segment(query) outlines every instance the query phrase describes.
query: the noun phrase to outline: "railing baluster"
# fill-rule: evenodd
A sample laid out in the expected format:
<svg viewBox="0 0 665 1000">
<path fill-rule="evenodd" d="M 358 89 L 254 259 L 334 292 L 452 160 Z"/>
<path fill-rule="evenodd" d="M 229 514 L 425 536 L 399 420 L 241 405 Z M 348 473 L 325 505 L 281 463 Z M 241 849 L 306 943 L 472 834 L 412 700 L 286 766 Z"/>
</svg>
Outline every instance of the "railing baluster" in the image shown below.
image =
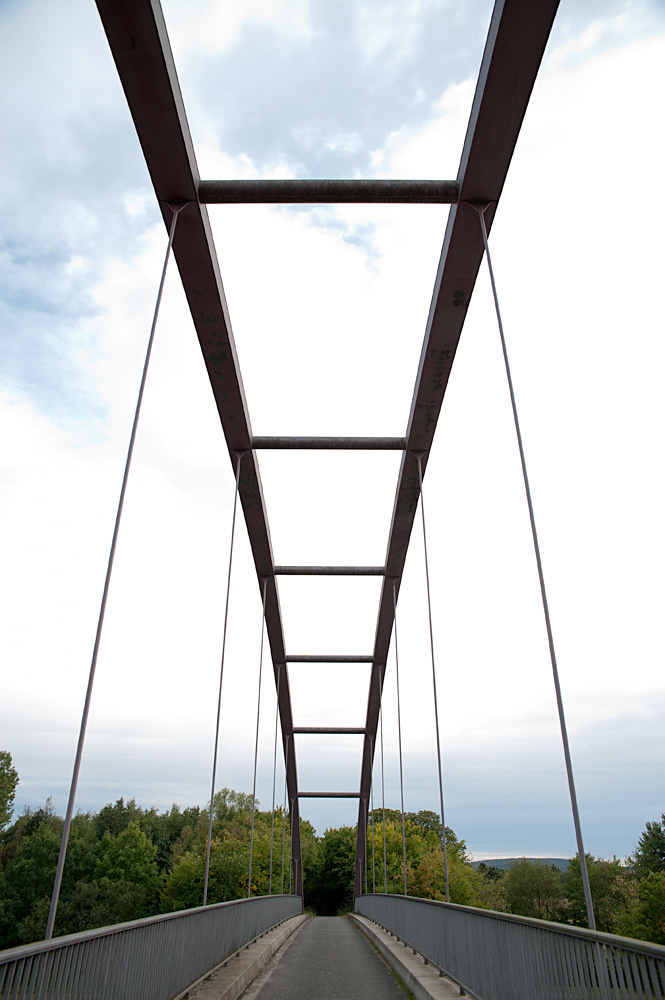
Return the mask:
<svg viewBox="0 0 665 1000">
<path fill-rule="evenodd" d="M 431 900 L 422 900 L 396 895 L 374 894 L 356 897 L 355 913 L 369 918 L 408 942 L 437 967 L 476 996 L 517 1000 L 664 1000 L 665 947 L 591 930 Z"/>
</svg>

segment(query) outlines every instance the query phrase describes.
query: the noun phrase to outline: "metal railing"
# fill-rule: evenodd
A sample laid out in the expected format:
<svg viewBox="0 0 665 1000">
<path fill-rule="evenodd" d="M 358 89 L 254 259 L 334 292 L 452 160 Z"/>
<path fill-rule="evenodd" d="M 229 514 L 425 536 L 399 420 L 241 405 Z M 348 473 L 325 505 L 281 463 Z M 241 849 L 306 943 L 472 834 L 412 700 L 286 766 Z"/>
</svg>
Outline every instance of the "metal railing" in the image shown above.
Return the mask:
<svg viewBox="0 0 665 1000">
<path fill-rule="evenodd" d="M 355 912 L 379 924 L 417 951 L 477 1000 L 647 1000 L 665 1000 L 665 947 L 618 936 L 550 922 L 464 906 L 403 896 L 376 894 L 355 897 Z"/>
<path fill-rule="evenodd" d="M 302 912 L 301 897 L 274 895 L 216 904 L 139 920 L 23 946 L 0 952 L 0 997 L 4 1000 L 65 1000 L 71 998 L 93 1000 L 173 1000 L 222 962 L 272 927 Z"/>
</svg>

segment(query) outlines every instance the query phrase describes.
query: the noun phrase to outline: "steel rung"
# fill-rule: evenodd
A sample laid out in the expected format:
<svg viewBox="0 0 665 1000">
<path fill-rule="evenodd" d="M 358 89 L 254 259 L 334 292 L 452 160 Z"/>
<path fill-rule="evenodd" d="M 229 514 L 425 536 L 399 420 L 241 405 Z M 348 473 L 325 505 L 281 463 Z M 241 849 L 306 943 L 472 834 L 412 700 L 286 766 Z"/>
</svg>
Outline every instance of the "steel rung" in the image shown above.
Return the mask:
<svg viewBox="0 0 665 1000">
<path fill-rule="evenodd" d="M 303 204 L 338 203 L 387 204 L 456 204 L 459 199 L 459 184 L 453 180 L 336 179 L 253 179 L 249 180 L 203 180 L 199 182 L 198 192 L 199 202 L 203 204 Z"/>
<path fill-rule="evenodd" d="M 308 734 L 341 735 L 365 735 L 365 727 L 293 727 L 293 734 Z"/>
<path fill-rule="evenodd" d="M 385 567 L 381 566 L 274 566 L 274 575 L 278 576 L 385 576 Z"/>
<path fill-rule="evenodd" d="M 406 439 L 402 437 L 314 437 L 292 436 L 258 436 L 252 438 L 252 450 L 386 450 L 403 451 L 406 446 Z"/>
<path fill-rule="evenodd" d="M 287 663 L 366 663 L 370 664 L 374 662 L 372 656 L 345 655 L 287 655 L 285 659 Z"/>
</svg>

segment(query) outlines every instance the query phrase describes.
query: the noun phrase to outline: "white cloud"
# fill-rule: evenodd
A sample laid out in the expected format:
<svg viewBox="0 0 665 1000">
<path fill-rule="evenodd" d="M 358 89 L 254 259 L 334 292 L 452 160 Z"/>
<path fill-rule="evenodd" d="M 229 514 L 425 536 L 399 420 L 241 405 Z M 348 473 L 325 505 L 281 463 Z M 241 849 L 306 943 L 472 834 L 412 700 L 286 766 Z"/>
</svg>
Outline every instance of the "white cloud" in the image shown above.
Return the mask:
<svg viewBox="0 0 665 1000">
<path fill-rule="evenodd" d="M 419 34 L 423 13 L 429 9 L 440 8 L 446 4 L 441 0 L 385 0 L 380 4 L 373 2 L 360 2 L 356 8 L 356 37 L 359 45 L 368 59 L 375 60 L 381 57 L 389 59 L 391 63 L 398 62 L 412 55 Z"/>
<path fill-rule="evenodd" d="M 658 769 L 626 743 L 658 729 L 648 704 L 662 696 L 661 584 L 663 479 L 656 457 L 662 450 L 660 256 L 662 148 L 653 101 L 662 88 L 662 35 L 606 51 L 603 32 L 590 33 L 551 57 L 536 89 L 491 239 L 531 473 L 566 702 L 582 786 L 592 799 L 597 762 L 585 746 L 588 728 L 618 734 L 604 745 L 604 785 L 640 830 L 652 812 Z M 231 470 L 202 362 L 174 269 L 170 271 L 136 452 L 94 699 L 84 777 L 88 807 L 134 792 L 145 802 L 205 801 L 212 743 L 232 490 Z M 137 220 L 145 235 L 120 259 L 95 206 L 71 210 L 67 246 L 100 244 L 94 261 L 83 249 L 67 257 L 76 295 L 93 284 L 98 315 L 76 325 L 79 366 L 105 419 L 86 432 L 60 427 L 22 393 L 3 395 L 5 488 L 2 497 L 4 576 L 2 660 L 11 665 L 5 689 L 20 773 L 28 789 L 44 789 L 44 777 L 64 789 L 74 744 L 124 455 L 166 239 L 163 227 L 143 216 L 143 189 L 133 176 L 124 189 L 120 218 Z M 435 630 L 454 829 L 491 851 L 491 833 L 481 840 L 479 815 L 504 745 L 513 770 L 512 800 L 566 806 L 550 673 L 523 497 L 486 276 L 478 281 L 426 479 Z M 445 221 L 446 209 L 345 207 L 310 212 L 259 207 L 210 209 L 255 432 L 401 434 L 405 425 Z M 278 561 L 382 561 L 394 489 L 394 455 L 372 464 L 355 456 L 260 456 Z M 422 545 L 417 525 L 398 610 L 410 808 L 437 807 Z M 219 783 L 250 788 L 252 734 L 245 720 L 257 687 L 260 603 L 243 525 L 236 550 Z M 455 176 L 473 87 L 468 82 L 447 89 L 425 127 L 396 130 L 372 160 L 383 177 Z M 366 643 L 374 628 L 375 596 L 353 591 L 340 598 L 313 581 L 305 588 L 282 586 L 289 644 Z M 365 670 L 353 687 L 358 700 L 344 717 L 345 689 L 316 668 L 293 671 L 293 699 L 303 725 L 312 717 L 356 725 Z M 182 44 L 216 52 L 233 43 L 249 18 L 272 22 L 283 8 L 256 5 L 221 12 L 217 39 L 182 35 Z M 197 152 L 204 176 L 253 177 L 260 173 L 250 156 L 228 157 L 210 126 Z M 355 784 L 358 754 L 340 752 L 338 777 L 310 746 L 302 776 Z M 275 697 L 267 671 L 260 797 L 266 801 Z M 524 851 L 561 853 L 570 831 L 547 841 L 542 821 Z M 393 44 L 403 14 L 390 6 L 376 52 Z M 394 675 L 386 688 L 387 747 L 395 748 Z M 312 805 L 319 829 L 355 816 Z M 492 807 L 498 853 L 510 853 L 497 798 Z M 283 30 L 305 31 L 306 6 L 293 5 Z M 328 136 L 331 146 L 353 148 L 355 133 Z M 395 758 L 391 750 L 390 806 L 396 805 Z M 293 176 L 295 165 L 280 161 L 271 176 Z M 598 831 L 600 807 L 594 799 L 587 823 Z M 44 730 L 58 743 L 57 754 L 40 744 Z M 37 269 L 30 280 L 36 288 L 49 272 Z"/>
<path fill-rule="evenodd" d="M 231 0 L 221 4 L 213 0 L 171 0 L 164 5 L 171 43 L 177 62 L 180 57 L 209 56 L 224 53 L 237 43 L 244 28 L 250 25 L 259 25 L 270 28 L 278 35 L 305 37 L 311 32 L 309 20 L 309 0 Z"/>
</svg>

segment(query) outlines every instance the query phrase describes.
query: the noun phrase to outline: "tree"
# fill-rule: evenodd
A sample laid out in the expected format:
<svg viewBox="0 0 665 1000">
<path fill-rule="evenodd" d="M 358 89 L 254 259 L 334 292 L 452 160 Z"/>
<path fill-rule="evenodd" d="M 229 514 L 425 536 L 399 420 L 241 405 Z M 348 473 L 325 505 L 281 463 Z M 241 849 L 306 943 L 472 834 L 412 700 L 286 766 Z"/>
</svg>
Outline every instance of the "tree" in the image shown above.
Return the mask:
<svg viewBox="0 0 665 1000">
<path fill-rule="evenodd" d="M 617 858 L 608 861 L 586 854 L 587 867 L 597 929 L 604 932 L 617 933 L 628 904 L 628 898 L 626 882 L 626 870 Z M 571 859 L 563 878 L 563 885 L 566 898 L 565 921 L 581 927 L 588 927 L 588 922 L 579 855 Z"/>
<path fill-rule="evenodd" d="M 111 882 L 123 882 L 132 884 L 142 889 L 145 895 L 145 906 L 147 912 L 139 915 L 148 915 L 155 910 L 162 881 L 155 859 L 156 848 L 139 827 L 137 821 L 133 821 L 116 838 L 107 832 L 96 847 L 97 859 L 94 879 L 108 878 Z"/>
<path fill-rule="evenodd" d="M 334 915 L 351 909 L 353 901 L 356 847 L 356 828 L 347 826 L 336 829 L 327 829 L 321 841 L 316 875 L 312 878 L 307 879 L 311 894 L 306 901 L 321 915 Z"/>
<path fill-rule="evenodd" d="M 646 829 L 640 836 L 639 841 L 632 860 L 636 874 L 641 878 L 645 878 L 652 872 L 665 872 L 665 813 L 663 813 L 660 821 L 646 822 Z"/>
<path fill-rule="evenodd" d="M 641 881 L 638 890 L 638 905 L 635 915 L 635 922 L 636 936 L 643 940 L 665 945 L 665 873 L 653 871 Z"/>
<path fill-rule="evenodd" d="M 502 886 L 509 912 L 523 916 L 551 920 L 557 919 L 563 896 L 562 877 L 559 869 L 540 860 L 529 860 L 523 858 L 514 861 L 503 877 Z"/>
<path fill-rule="evenodd" d="M 249 845 L 233 839 L 211 841 L 208 893 L 208 904 L 243 898 L 247 893 Z M 162 909 L 167 912 L 195 907 L 202 905 L 205 870 L 205 849 L 187 853 L 176 863 L 167 878 L 162 896 Z"/>
<path fill-rule="evenodd" d="M 23 836 L 14 855 L 6 865 L 4 873 L 5 884 L 4 895 L 6 935 L 1 947 L 10 947 L 16 944 L 29 942 L 43 937 L 53 885 L 62 832 L 62 821 L 54 816 L 39 825 L 30 836 Z M 26 927 L 21 927 L 36 907 L 40 913 L 39 918 Z"/>
<path fill-rule="evenodd" d="M 220 791 L 216 792 L 213 799 L 213 821 L 224 821 L 242 814 L 247 814 L 251 816 L 252 804 L 252 795 L 234 791 L 225 787 Z M 259 803 L 257 799 L 255 803 L 255 808 L 258 809 Z"/>
<path fill-rule="evenodd" d="M 125 830 L 132 821 L 137 821 L 143 815 L 143 811 L 136 803 L 135 798 L 130 799 L 125 805 L 123 796 L 113 806 L 110 802 L 100 810 L 95 819 L 97 834 L 97 838 L 102 838 L 107 832 L 113 836 L 117 836 Z"/>
<path fill-rule="evenodd" d="M 7 751 L 0 751 L 0 830 L 3 830 L 10 822 L 13 812 L 16 788 L 19 781 L 18 773 L 12 765 L 12 755 Z"/>
</svg>

